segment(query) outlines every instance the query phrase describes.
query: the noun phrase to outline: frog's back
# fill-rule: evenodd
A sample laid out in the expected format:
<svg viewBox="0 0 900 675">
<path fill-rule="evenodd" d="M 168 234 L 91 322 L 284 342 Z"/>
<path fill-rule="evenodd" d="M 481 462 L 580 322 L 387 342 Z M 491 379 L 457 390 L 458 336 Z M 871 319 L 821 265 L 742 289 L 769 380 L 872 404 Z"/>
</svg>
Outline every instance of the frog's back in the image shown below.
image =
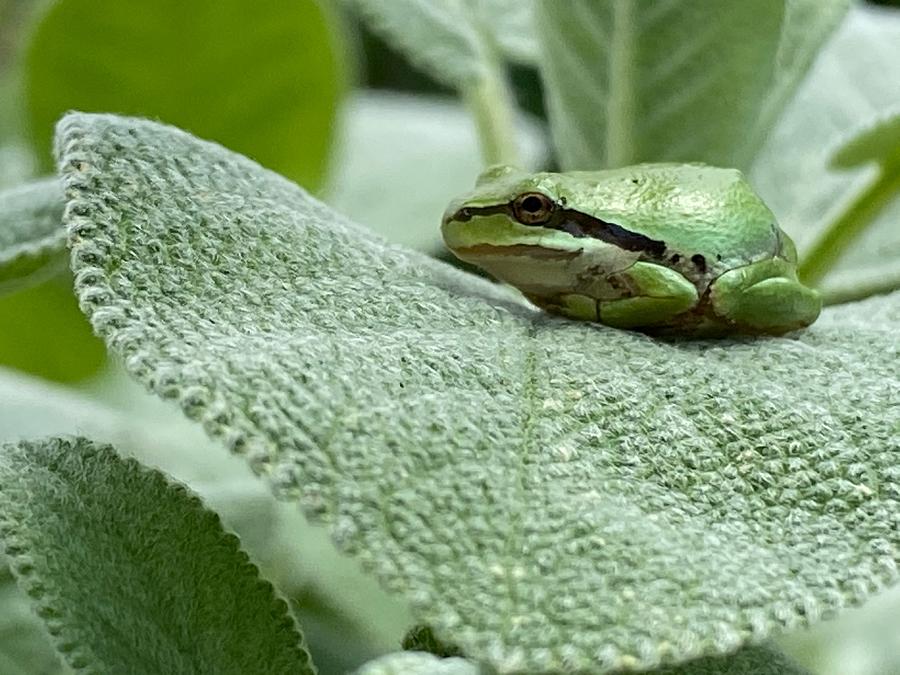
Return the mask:
<svg viewBox="0 0 900 675">
<path fill-rule="evenodd" d="M 753 190 L 740 171 L 697 164 L 644 164 L 606 171 L 566 173 L 559 187 L 560 195 L 564 197 L 569 193 L 588 209 L 591 215 L 651 238 L 665 242 L 667 251 L 690 258 L 697 250 L 726 267 L 774 256 L 791 255 L 793 248 L 778 226 L 773 213 Z"/>
</svg>

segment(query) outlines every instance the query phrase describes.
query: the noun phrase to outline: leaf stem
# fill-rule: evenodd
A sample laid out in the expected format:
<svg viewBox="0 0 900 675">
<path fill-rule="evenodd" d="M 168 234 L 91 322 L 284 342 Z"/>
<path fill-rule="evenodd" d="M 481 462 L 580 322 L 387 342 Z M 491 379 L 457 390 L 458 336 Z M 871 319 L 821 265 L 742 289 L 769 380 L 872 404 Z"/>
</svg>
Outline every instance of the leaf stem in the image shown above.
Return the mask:
<svg viewBox="0 0 900 675">
<path fill-rule="evenodd" d="M 875 278 L 848 284 L 837 285 L 833 287 L 822 289 L 822 300 L 824 305 L 832 305 L 858 301 L 876 295 L 886 294 L 900 289 L 900 270 L 893 270 Z"/>
<path fill-rule="evenodd" d="M 873 222 L 875 218 L 900 189 L 900 166 L 886 166 L 879 164 L 876 176 L 854 197 L 825 229 L 804 257 L 798 271 L 803 282 L 810 285 L 817 285 L 824 277 L 850 245 Z"/>
<path fill-rule="evenodd" d="M 487 165 L 500 163 L 514 165 L 518 165 L 519 159 L 518 149 L 516 143 L 514 122 L 515 116 L 515 106 L 511 90 L 505 74 L 499 62 L 495 61 L 486 68 L 484 76 L 464 90 L 464 96 L 474 116 L 484 161 Z"/>
</svg>

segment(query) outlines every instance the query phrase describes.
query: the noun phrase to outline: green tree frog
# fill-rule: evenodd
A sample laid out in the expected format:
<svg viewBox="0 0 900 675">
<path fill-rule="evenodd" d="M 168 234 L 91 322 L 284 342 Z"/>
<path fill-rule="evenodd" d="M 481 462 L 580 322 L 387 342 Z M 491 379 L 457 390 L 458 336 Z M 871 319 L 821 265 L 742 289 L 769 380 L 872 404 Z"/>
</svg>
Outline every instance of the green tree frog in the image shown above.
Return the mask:
<svg viewBox="0 0 900 675">
<path fill-rule="evenodd" d="M 733 334 L 780 334 L 810 325 L 821 312 L 820 294 L 797 281 L 797 254 L 793 242 L 779 227 L 772 212 L 754 192 L 739 171 L 696 164 L 645 164 L 612 170 L 557 173 L 527 173 L 509 166 L 492 166 L 478 178 L 475 190 L 451 203 L 443 216 L 442 233 L 446 245 L 458 258 L 474 264 L 517 288 L 534 304 L 548 312 L 625 329 L 698 336 L 719 336 Z"/>
</svg>

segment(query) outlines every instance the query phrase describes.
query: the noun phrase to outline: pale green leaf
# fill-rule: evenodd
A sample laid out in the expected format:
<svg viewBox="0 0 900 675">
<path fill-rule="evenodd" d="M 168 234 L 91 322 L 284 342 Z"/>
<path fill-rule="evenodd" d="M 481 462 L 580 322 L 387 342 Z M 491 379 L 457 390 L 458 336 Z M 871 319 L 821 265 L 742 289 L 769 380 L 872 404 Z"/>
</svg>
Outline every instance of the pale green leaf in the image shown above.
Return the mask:
<svg viewBox="0 0 900 675">
<path fill-rule="evenodd" d="M 536 7 L 543 53 L 541 64 L 552 130 L 562 166 L 567 169 L 595 169 L 651 161 L 702 161 L 716 165 L 744 167 L 755 149 L 746 145 L 775 79 L 784 8 L 782 0 L 757 0 L 753 2 L 709 2 L 705 0 L 676 0 L 660 2 L 570 0 L 563 5 L 553 0 L 541 0 Z M 793 63 L 802 60 L 782 53 L 781 60 Z"/>
<path fill-rule="evenodd" d="M 295 0 L 286 3 L 275 0 L 158 0 L 138 4 L 113 0 L 67 0 L 50 3 L 29 44 L 25 75 L 25 87 L 32 136 L 41 161 L 49 168 L 52 164 L 50 148 L 54 123 L 67 110 L 115 111 L 157 118 L 226 144 L 313 189 L 321 184 L 329 152 L 337 104 L 345 84 L 338 49 L 325 8 L 315 0 Z"/>
<path fill-rule="evenodd" d="M 772 129 L 778 117 L 795 92 L 823 45 L 849 9 L 852 0 L 786 0 L 785 12 L 775 65 L 775 73 L 771 88 L 756 119 L 748 148 L 753 155 L 757 152 Z"/>
<path fill-rule="evenodd" d="M 429 654 L 421 652 L 396 652 L 381 657 L 364 665 L 356 671 L 356 675 L 478 675 L 484 671 L 474 664 L 461 658 L 449 658 L 445 659 Z"/>
<path fill-rule="evenodd" d="M 324 200 L 349 217 L 367 225 L 391 241 L 435 254 L 445 250 L 440 234 L 440 220 L 447 203 L 453 198 L 471 189 L 472 178 L 483 168 L 479 155 L 478 140 L 470 115 L 462 106 L 449 100 L 378 93 L 357 94 L 344 109 L 332 176 Z M 520 157 L 525 168 L 537 170 L 546 159 L 547 149 L 542 133 L 533 120 L 521 117 L 517 129 Z"/>
<path fill-rule="evenodd" d="M 855 7 L 821 54 L 754 164 L 751 179 L 798 245 L 802 256 L 849 201 L 873 179 L 874 166 L 848 171 L 831 168 L 834 152 L 849 143 L 861 129 L 867 129 L 900 107 L 900 14 L 892 10 Z M 893 199 L 824 280 L 823 289 L 827 294 L 846 294 L 854 288 L 876 290 L 881 279 L 897 276 L 900 257 L 900 199 Z M 852 292 L 844 297 L 852 300 Z"/>
<path fill-rule="evenodd" d="M 60 273 L 68 263 L 65 254 L 65 232 L 62 226 L 63 194 L 59 181 L 55 177 L 31 182 L 18 187 L 0 191 L 0 294 L 35 283 Z"/>
<path fill-rule="evenodd" d="M 501 670 L 608 670 L 622 666 L 645 667 L 728 652 L 779 629 L 800 626 L 863 599 L 895 579 L 900 529 L 898 495 L 900 432 L 900 294 L 827 311 L 811 329 L 785 338 L 675 342 L 544 316 L 498 287 L 423 256 L 385 243 L 339 217 L 294 185 L 243 158 L 169 127 L 127 118 L 74 114 L 59 126 L 60 165 L 65 176 L 77 288 L 83 309 L 132 374 L 161 396 L 178 401 L 185 413 L 266 477 L 277 494 L 300 503 L 309 516 L 329 521 L 338 544 L 361 559 L 392 590 L 412 600 L 417 619 L 472 658 Z"/>
<path fill-rule="evenodd" d="M 537 44 L 534 36 L 533 15 L 534 0 L 346 0 L 391 44 L 402 51 L 415 64 L 423 68 L 439 81 L 456 88 L 464 88 L 485 77 L 496 67 L 497 51 L 513 60 L 530 62 L 537 60 Z"/>
<path fill-rule="evenodd" d="M 0 538 L 15 576 L 47 628 L 60 655 L 72 669 L 106 673 L 230 673 L 269 672 L 314 673 L 296 625 L 283 602 L 238 547 L 238 539 L 222 530 L 218 517 L 183 487 L 131 460 L 121 460 L 109 446 L 100 446 L 84 439 L 50 439 L 0 446 Z"/>
</svg>

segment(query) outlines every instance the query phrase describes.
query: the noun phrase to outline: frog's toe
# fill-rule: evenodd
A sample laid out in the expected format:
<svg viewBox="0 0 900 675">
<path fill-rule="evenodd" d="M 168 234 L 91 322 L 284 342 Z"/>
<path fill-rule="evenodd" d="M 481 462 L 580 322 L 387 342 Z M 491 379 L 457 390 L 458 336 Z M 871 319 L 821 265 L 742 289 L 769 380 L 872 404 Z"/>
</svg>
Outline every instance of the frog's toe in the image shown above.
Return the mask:
<svg viewBox="0 0 900 675">
<path fill-rule="evenodd" d="M 754 281 L 752 273 L 739 269 L 728 273 L 717 279 L 712 288 L 711 299 L 717 315 L 745 332 L 754 333 L 781 334 L 808 326 L 815 321 L 821 310 L 821 298 L 818 292 L 803 285 L 791 276 L 776 276 Z"/>
</svg>

